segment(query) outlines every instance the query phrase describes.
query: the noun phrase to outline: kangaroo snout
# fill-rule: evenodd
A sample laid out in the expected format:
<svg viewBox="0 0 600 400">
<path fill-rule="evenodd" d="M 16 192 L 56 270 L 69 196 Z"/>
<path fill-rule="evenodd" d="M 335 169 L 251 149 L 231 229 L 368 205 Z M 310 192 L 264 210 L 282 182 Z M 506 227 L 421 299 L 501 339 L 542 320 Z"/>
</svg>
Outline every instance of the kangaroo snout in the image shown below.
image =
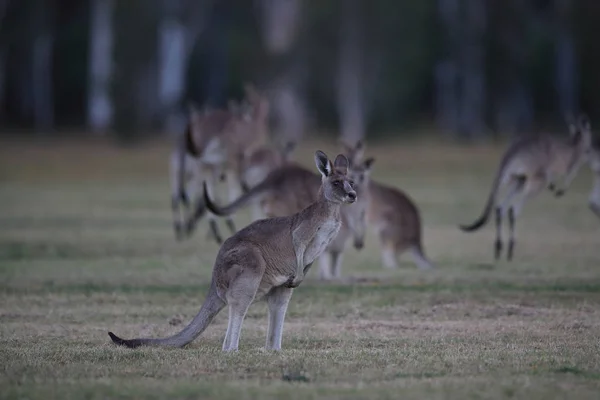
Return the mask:
<svg viewBox="0 0 600 400">
<path fill-rule="evenodd" d="M 364 246 L 364 242 L 362 238 L 360 239 L 355 239 L 354 242 L 354 248 L 358 250 L 361 250 Z"/>
<path fill-rule="evenodd" d="M 353 203 L 355 202 L 357 197 L 356 192 L 352 191 L 350 192 L 348 192 L 346 196 L 347 198 L 347 202 L 349 203 Z"/>
</svg>

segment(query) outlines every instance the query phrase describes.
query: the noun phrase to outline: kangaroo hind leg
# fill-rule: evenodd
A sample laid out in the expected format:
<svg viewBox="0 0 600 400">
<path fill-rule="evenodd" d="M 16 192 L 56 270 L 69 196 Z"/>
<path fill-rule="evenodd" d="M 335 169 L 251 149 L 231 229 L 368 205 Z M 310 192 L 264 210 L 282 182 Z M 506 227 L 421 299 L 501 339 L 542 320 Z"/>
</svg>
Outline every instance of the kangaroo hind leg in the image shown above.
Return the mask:
<svg viewBox="0 0 600 400">
<path fill-rule="evenodd" d="M 228 276 L 235 276 L 230 283 L 226 293 L 226 298 L 229 309 L 229 316 L 227 332 L 223 344 L 223 351 L 237 351 L 243 322 L 249 307 L 253 302 L 258 291 L 264 267 L 261 267 L 259 261 L 254 254 L 242 254 L 246 252 L 241 252 L 237 254 L 240 261 L 237 265 L 233 266 L 228 272 Z"/>
<path fill-rule="evenodd" d="M 516 219 L 520 213 L 525 202 L 529 199 L 540 193 L 546 186 L 545 180 L 538 177 L 534 177 L 526 180 L 524 178 L 520 183 L 518 194 L 511 203 L 508 210 L 509 234 L 509 238 L 507 256 L 507 260 L 511 261 L 513 257 L 515 244 L 516 243 L 515 228 Z"/>
<path fill-rule="evenodd" d="M 526 176 L 511 176 L 508 186 L 508 190 L 504 198 L 495 209 L 496 236 L 494 250 L 495 260 L 499 260 L 503 249 L 502 230 L 502 220 L 505 214 L 510 207 L 514 199 L 522 190 L 523 186 L 526 181 Z M 514 226 L 514 219 L 513 224 Z"/>
<path fill-rule="evenodd" d="M 269 317 L 266 345 L 266 350 L 280 350 L 281 348 L 282 337 L 284 321 L 289 302 L 293 293 L 293 289 L 281 286 L 273 289 L 271 291 L 267 296 L 268 310 L 268 319 Z"/>
</svg>

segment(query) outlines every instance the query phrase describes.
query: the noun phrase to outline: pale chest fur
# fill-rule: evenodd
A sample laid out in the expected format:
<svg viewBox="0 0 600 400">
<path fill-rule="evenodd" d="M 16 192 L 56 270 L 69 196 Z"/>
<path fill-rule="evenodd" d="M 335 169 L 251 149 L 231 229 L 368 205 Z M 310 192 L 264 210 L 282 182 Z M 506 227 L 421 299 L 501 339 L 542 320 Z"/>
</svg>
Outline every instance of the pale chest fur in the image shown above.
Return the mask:
<svg viewBox="0 0 600 400">
<path fill-rule="evenodd" d="M 320 256 L 336 236 L 341 228 L 341 221 L 339 218 L 336 220 L 330 220 L 319 226 L 313 238 L 306 248 L 304 256 L 304 264 L 305 266 L 311 263 L 319 256 Z"/>
</svg>

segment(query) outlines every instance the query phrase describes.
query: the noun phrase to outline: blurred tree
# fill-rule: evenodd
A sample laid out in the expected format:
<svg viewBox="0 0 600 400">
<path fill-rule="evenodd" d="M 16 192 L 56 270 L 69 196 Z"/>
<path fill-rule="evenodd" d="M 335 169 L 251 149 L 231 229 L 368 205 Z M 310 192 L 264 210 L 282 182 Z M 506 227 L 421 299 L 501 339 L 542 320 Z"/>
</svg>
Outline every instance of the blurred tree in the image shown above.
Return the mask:
<svg viewBox="0 0 600 400">
<path fill-rule="evenodd" d="M 556 81 L 555 85 L 558 98 L 558 108 L 563 116 L 568 112 L 572 113 L 578 111 L 578 84 L 576 52 L 572 28 L 573 10 L 573 2 L 570 0 L 554 0 L 554 10 L 555 42 L 556 72 L 555 76 Z"/>
<path fill-rule="evenodd" d="M 111 127 L 114 113 L 110 89 L 113 69 L 113 26 L 114 0 L 91 0 L 90 17 L 91 21 L 89 35 L 90 44 L 89 51 L 88 115 L 88 124 L 93 133 L 104 133 Z"/>
<path fill-rule="evenodd" d="M 343 140 L 350 144 L 354 144 L 365 136 L 366 124 L 365 106 L 366 96 L 364 89 L 364 73 L 362 64 L 364 59 L 364 38 L 362 29 L 361 10 L 362 0 L 345 0 L 340 3 L 341 20 L 339 38 L 339 55 L 337 81 L 337 103 L 339 118 L 340 134 Z"/>
<path fill-rule="evenodd" d="M 420 1 L 364 0 L 130 0 L 0 0 L 0 114 L 2 126 L 23 127 L 42 132 L 58 127 L 88 127 L 95 132 L 114 130 L 121 138 L 136 133 L 145 135 L 156 129 L 173 132 L 181 130 L 187 99 L 222 107 L 230 97 L 241 97 L 242 82 L 253 81 L 269 94 L 275 137 L 299 140 L 313 121 L 320 127 L 338 132 L 350 141 L 391 131 L 402 136 L 409 125 L 433 118 L 440 129 L 456 137 L 475 139 L 488 135 L 487 127 L 514 135 L 557 121 L 565 111 L 583 109 L 594 119 L 600 106 L 600 58 L 594 29 L 600 14 L 600 3 L 596 0 L 427 0 Z"/>
<path fill-rule="evenodd" d="M 163 129 L 167 132 L 178 132 L 184 129 L 185 117 L 182 112 L 182 104 L 186 86 L 186 73 L 193 49 L 198 36 L 207 24 L 207 14 L 213 5 L 213 1 L 207 0 L 200 1 L 190 0 L 162 0 L 162 8 L 158 31 L 159 35 L 158 61 L 159 65 L 159 106 L 163 114 L 161 118 L 164 122 Z"/>
<path fill-rule="evenodd" d="M 5 108 L 6 86 L 5 84 L 6 82 L 7 68 L 7 42 L 2 35 L 0 37 L 0 121 L 4 120 Z M 7 11 L 9 4 L 9 0 L 0 0 L 0 32 L 6 17 Z"/>
<path fill-rule="evenodd" d="M 31 49 L 32 53 L 31 58 L 31 77 L 33 92 L 33 111 L 35 128 L 37 132 L 47 132 L 53 128 L 54 124 L 54 101 L 52 73 L 53 59 L 54 32 L 55 26 L 54 22 L 56 5 L 54 0 L 46 0 L 35 7 L 32 13 L 32 24 L 35 28 L 35 32 Z"/>
<path fill-rule="evenodd" d="M 260 16 L 260 21 L 263 44 L 269 55 L 270 70 L 272 74 L 270 81 L 271 114 L 274 120 L 275 136 L 283 140 L 299 141 L 304 134 L 306 118 L 306 111 L 301 89 L 303 77 L 303 63 L 302 56 L 297 45 L 302 16 L 302 7 L 304 3 L 300 0 L 257 0 Z"/>
<path fill-rule="evenodd" d="M 460 73 L 458 56 L 460 44 L 460 30 L 461 26 L 460 15 L 460 0 L 438 0 L 439 17 L 440 19 L 442 43 L 442 56 L 435 68 L 436 90 L 436 117 L 438 128 L 446 132 L 458 133 L 459 127 L 460 110 L 459 91 L 459 77 Z"/>
</svg>

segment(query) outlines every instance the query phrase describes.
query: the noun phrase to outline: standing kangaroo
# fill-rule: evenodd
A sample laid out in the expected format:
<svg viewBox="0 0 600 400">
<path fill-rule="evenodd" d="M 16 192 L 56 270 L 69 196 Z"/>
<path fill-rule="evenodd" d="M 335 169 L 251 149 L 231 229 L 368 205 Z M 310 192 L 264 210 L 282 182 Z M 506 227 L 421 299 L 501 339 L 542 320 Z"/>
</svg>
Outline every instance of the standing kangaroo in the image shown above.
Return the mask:
<svg viewBox="0 0 600 400">
<path fill-rule="evenodd" d="M 378 236 L 381 248 L 381 258 L 384 267 L 392 269 L 398 268 L 398 258 L 404 251 L 409 250 L 419 269 L 431 269 L 433 265 L 426 255 L 422 245 L 422 223 L 419 211 L 414 202 L 401 190 L 376 182 L 371 179 L 368 186 L 369 205 L 367 215 L 368 222 Z M 342 143 L 351 166 L 356 163 L 360 163 L 364 155 L 365 147 L 364 142 L 360 141 L 353 146 Z"/>
<path fill-rule="evenodd" d="M 185 235 L 183 221 L 187 219 L 193 197 L 190 192 L 197 196 L 200 192 L 198 186 L 201 181 L 207 179 L 211 182 L 210 189 L 221 175 L 225 172 L 211 164 L 203 161 L 203 155 L 208 152 L 207 147 L 211 144 L 210 140 L 218 133 L 224 130 L 230 119 L 235 117 L 227 110 L 207 110 L 203 112 L 190 105 L 188 123 L 184 132 L 178 136 L 176 145 L 170 157 L 171 205 L 175 235 L 177 239 L 183 239 Z M 215 219 L 211 217 L 209 221 L 211 232 L 218 232 Z M 226 222 L 232 232 L 235 232 L 235 227 L 232 219 L 228 218 Z M 202 199 L 198 198 L 195 203 L 202 204 Z"/>
<path fill-rule="evenodd" d="M 266 349 L 280 350 L 285 315 L 294 288 L 300 285 L 313 262 L 325 249 L 337 234 L 342 223 L 340 210 L 343 204 L 350 204 L 356 202 L 357 194 L 351 186 L 347 175 L 348 161 L 344 155 L 338 155 L 333 164 L 322 151 L 316 151 L 315 158 L 317 167 L 322 176 L 322 181 L 316 201 L 298 213 L 288 216 L 255 221 L 226 240 L 219 250 L 213 269 L 211 284 L 207 297 L 198 314 L 182 331 L 170 337 L 162 339 L 145 338 L 128 340 L 119 338 L 110 331 L 109 335 L 114 343 L 132 348 L 145 345 L 181 347 L 191 342 L 205 330 L 212 320 L 225 306 L 229 305 L 229 317 L 228 326 L 222 349 L 226 351 L 237 350 L 243 321 L 249 307 L 254 301 L 265 298 L 268 304 L 269 318 L 266 343 Z M 205 201 L 210 204 L 208 192 L 204 190 Z"/>
<path fill-rule="evenodd" d="M 589 207 L 596 216 L 600 217 L 600 141 L 595 140 L 592 145 L 590 153 L 590 167 L 592 171 L 593 177 L 593 186 L 591 191 L 589 197 L 588 201 Z"/>
<path fill-rule="evenodd" d="M 239 209 L 251 203 L 259 203 L 263 214 L 269 217 L 274 217 L 290 215 L 297 212 L 316 200 L 319 192 L 319 176 L 299 165 L 292 163 L 288 163 L 282 167 L 274 170 L 261 182 L 229 205 L 220 207 L 211 202 L 205 205 L 216 215 L 223 216 L 231 215 Z M 369 159 L 361 165 L 350 166 L 347 173 L 351 185 L 358 194 L 358 199 L 354 205 L 342 209 L 342 225 L 338 234 L 320 258 L 320 278 L 327 279 L 340 276 L 341 255 L 349 238 L 354 237 L 354 247 L 359 250 L 363 247 L 366 228 L 366 213 L 368 206 L 368 192 L 369 174 L 373 159 Z"/>
<path fill-rule="evenodd" d="M 507 215 L 509 232 L 508 236 L 507 260 L 512 260 L 515 244 L 515 221 L 521 210 L 526 200 L 531 199 L 547 187 L 558 197 L 562 196 L 569 187 L 583 163 L 587 160 L 591 146 L 591 128 L 587 116 L 581 115 L 578 121 L 569 121 L 570 134 L 567 139 L 552 136 L 545 134 L 538 134 L 519 138 L 508 147 L 503 156 L 496 174 L 482 215 L 472 225 L 460 225 L 460 229 L 467 232 L 475 231 L 485 225 L 495 206 L 496 237 L 494 249 L 495 259 L 499 260 L 503 248 L 502 233 L 502 218 Z M 504 198 L 498 203 L 499 188 L 504 185 L 508 186 L 508 190 Z M 560 188 L 557 184 L 559 178 L 564 179 Z"/>
<path fill-rule="evenodd" d="M 245 84 L 244 89 L 246 98 L 242 107 L 231 101 L 227 110 L 206 110 L 202 113 L 194 107 L 190 107 L 190 116 L 188 125 L 183 135 L 180 135 L 176 148 L 171 158 L 172 200 L 171 199 L 176 238 L 181 239 L 186 235 L 182 221 L 181 203 L 186 208 L 191 207 L 185 185 L 185 174 L 189 167 L 190 159 L 194 161 L 196 172 L 194 176 L 207 182 L 209 192 L 212 197 L 218 178 L 223 177 L 227 181 L 230 201 L 236 198 L 240 195 L 239 162 L 244 156 L 266 141 L 268 134 L 267 126 L 269 111 L 269 101 L 250 84 Z M 209 225 L 211 234 L 218 243 L 223 243 L 214 215 L 209 215 Z M 226 223 L 232 233 L 236 231 L 232 218 L 227 218 Z"/>
</svg>

